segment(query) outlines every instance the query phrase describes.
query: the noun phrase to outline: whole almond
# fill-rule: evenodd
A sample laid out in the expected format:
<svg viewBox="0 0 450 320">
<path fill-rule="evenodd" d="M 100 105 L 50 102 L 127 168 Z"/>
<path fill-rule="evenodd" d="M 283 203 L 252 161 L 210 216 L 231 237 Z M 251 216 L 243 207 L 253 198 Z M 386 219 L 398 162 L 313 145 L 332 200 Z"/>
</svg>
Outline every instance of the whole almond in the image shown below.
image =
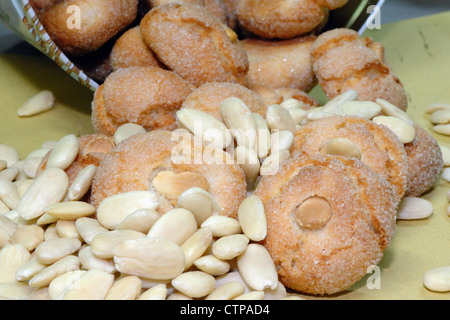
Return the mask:
<svg viewBox="0 0 450 320">
<path fill-rule="evenodd" d="M 257 138 L 256 125 L 251 111 L 243 101 L 235 97 L 231 97 L 222 101 L 220 108 L 222 118 L 225 124 L 230 130 L 235 139 L 238 146 L 243 146 L 249 149 L 256 149 L 256 142 Z"/>
<path fill-rule="evenodd" d="M 237 264 L 239 272 L 245 281 L 252 289 L 260 291 L 270 288 L 271 289 L 275 289 L 278 284 L 278 275 L 273 261 L 267 249 L 262 245 L 255 243 L 250 243 L 243 253 L 238 257 Z"/>
<path fill-rule="evenodd" d="M 48 90 L 44 90 L 29 98 L 17 111 L 18 116 L 23 117 L 31 116 L 50 110 L 54 107 L 55 103 L 55 97 L 52 91 Z"/>
<path fill-rule="evenodd" d="M 170 240 L 174 242 L 178 245 L 180 245 L 193 234 L 197 231 L 197 222 L 193 214 L 189 211 L 185 209 L 181 208 L 175 208 L 168 211 L 157 220 L 152 226 L 149 231 L 147 235 L 150 237 L 157 237 L 164 238 Z"/>
<path fill-rule="evenodd" d="M 47 168 L 52 167 L 56 167 L 60 168 L 64 170 L 71 165 L 78 154 L 80 146 L 79 138 L 72 134 L 69 134 L 59 140 L 56 144 L 54 148 L 50 151 L 46 165 Z"/>
<path fill-rule="evenodd" d="M 144 238 L 146 235 L 143 233 L 132 230 L 115 230 L 111 231 L 97 234 L 91 241 L 91 246 L 93 254 L 97 257 L 106 259 L 113 258 L 113 252 L 116 246 L 122 242 L 135 239 Z"/>
<path fill-rule="evenodd" d="M 26 220 L 30 220 L 38 217 L 45 213 L 45 208 L 50 205 L 61 201 L 64 197 L 67 191 L 69 184 L 69 180 L 67 174 L 60 168 L 51 167 L 44 170 L 33 182 L 29 187 L 17 205 L 16 209 L 21 217 Z"/>
<path fill-rule="evenodd" d="M 23 245 L 19 244 L 8 244 L 0 250 L 0 283 L 5 282 L 16 282 L 16 273 L 23 265 L 29 261 L 31 256 L 27 249 Z"/>
<path fill-rule="evenodd" d="M 199 110 L 188 108 L 183 108 L 176 112 L 178 121 L 186 128 L 195 135 L 202 138 L 205 142 L 211 143 L 218 147 L 223 149 L 230 145 L 233 139 L 231 134 L 225 124 L 213 116 L 205 112 Z"/>
<path fill-rule="evenodd" d="M 110 196 L 104 199 L 97 208 L 97 218 L 101 225 L 108 229 L 114 229 L 129 215 L 137 210 L 145 208 L 148 209 L 155 209 L 160 205 L 156 194 L 151 191 L 131 191 Z"/>
<path fill-rule="evenodd" d="M 238 209 L 238 220 L 242 229 L 244 233 L 250 240 L 255 241 L 260 241 L 266 238 L 267 232 L 267 222 L 265 213 L 264 206 L 258 196 L 251 195 L 242 201 Z"/>
<path fill-rule="evenodd" d="M 167 239 L 154 237 L 145 237 L 140 239 L 123 241 L 116 246 L 113 251 L 115 265 L 117 270 L 121 272 L 146 278 L 158 280 L 169 280 L 174 278 L 181 274 L 185 267 L 185 256 L 181 248 L 175 243 Z"/>
</svg>

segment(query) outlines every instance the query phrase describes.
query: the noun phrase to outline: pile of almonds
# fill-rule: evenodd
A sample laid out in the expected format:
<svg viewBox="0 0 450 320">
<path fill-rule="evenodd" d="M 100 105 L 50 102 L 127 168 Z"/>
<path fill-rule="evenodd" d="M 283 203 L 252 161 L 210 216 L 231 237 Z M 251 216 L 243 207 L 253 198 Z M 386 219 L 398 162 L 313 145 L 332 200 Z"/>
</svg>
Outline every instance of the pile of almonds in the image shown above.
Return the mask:
<svg viewBox="0 0 450 320">
<path fill-rule="evenodd" d="M 85 167 L 71 184 L 64 170 L 75 159 L 79 146 L 77 138 L 70 134 L 57 141 L 44 143 L 41 148 L 33 151 L 23 160 L 19 159 L 17 151 L 12 147 L 1 144 L 0 201 L 0 297 L 7 299 L 241 299 L 295 299 L 300 297 L 289 295 L 278 279 L 274 263 L 264 246 L 258 243 L 265 238 L 267 228 L 263 204 L 257 197 L 250 195 L 240 205 L 237 219 L 218 215 L 220 209 L 212 196 L 201 188 L 189 188 L 178 197 L 178 206 L 163 215 L 157 214 L 158 198 L 152 191 L 137 191 L 119 194 L 105 199 L 98 208 L 81 200 L 90 187 L 97 168 L 92 165 Z M 131 134 L 143 131 L 137 125 L 127 124 L 120 128 L 114 138 L 117 143 Z M 47 168 L 36 176 L 37 166 L 49 151 Z"/>
<path fill-rule="evenodd" d="M 7 299 L 186 299 L 301 299 L 295 295 L 290 295 L 278 280 L 275 266 L 267 250 L 259 242 L 265 239 L 267 227 L 263 205 L 257 197 L 250 194 L 240 205 L 237 220 L 219 215 L 220 209 L 212 195 L 200 188 L 191 188 L 183 192 L 177 200 L 178 206 L 163 215 L 157 214 L 158 198 L 152 191 L 135 191 L 107 197 L 97 208 L 81 200 L 90 187 L 97 168 L 93 165 L 85 167 L 71 184 L 64 170 L 74 159 L 78 151 L 77 137 L 70 134 L 57 141 L 45 142 L 21 161 L 14 147 L 0 144 L 0 297 Z M 384 100 L 379 99 L 375 102 L 357 101 L 357 92 L 349 91 L 318 108 L 304 110 L 301 101 L 290 99 L 278 105 L 268 105 L 266 120 L 251 112 L 243 102 L 235 98 L 227 99 L 222 105 L 221 111 L 223 122 L 201 111 L 185 108 L 177 112 L 177 118 L 186 129 L 201 135 L 208 131 L 195 132 L 191 118 L 200 121 L 205 128 L 223 129 L 223 136 L 210 142 L 237 140 L 234 158 L 256 159 L 257 166 L 242 165 L 248 182 L 253 186 L 257 183 L 257 177 L 264 172 L 270 174 L 288 156 L 296 129 L 309 121 L 333 115 L 358 115 L 391 128 L 405 144 L 413 140 L 415 134 L 412 120 L 407 114 Z M 432 204 L 422 198 L 404 197 L 399 209 L 398 219 L 424 219 L 433 213 Z M 424 277 L 424 285 L 431 290 L 448 291 L 448 279 L 442 284 L 441 278 L 448 277 L 448 269 L 431 270 Z M 114 138 L 116 144 L 133 134 L 146 131 L 137 124 L 125 124 L 118 129 Z M 42 103 L 44 109 L 27 106 L 20 111 L 28 116 L 48 110 L 53 103 L 45 94 L 35 99 Z M 43 158 L 50 150 L 46 168 L 41 174 L 36 175 L 37 168 Z M 255 136 L 239 135 L 240 130 L 248 132 L 249 128 L 255 130 Z M 260 139 L 256 133 L 271 131 L 271 136 Z M 347 147 L 339 145 L 334 150 L 348 151 Z M 444 152 L 444 166 L 450 163 Z M 201 137 L 207 142 L 210 137 L 205 135 Z"/>
</svg>

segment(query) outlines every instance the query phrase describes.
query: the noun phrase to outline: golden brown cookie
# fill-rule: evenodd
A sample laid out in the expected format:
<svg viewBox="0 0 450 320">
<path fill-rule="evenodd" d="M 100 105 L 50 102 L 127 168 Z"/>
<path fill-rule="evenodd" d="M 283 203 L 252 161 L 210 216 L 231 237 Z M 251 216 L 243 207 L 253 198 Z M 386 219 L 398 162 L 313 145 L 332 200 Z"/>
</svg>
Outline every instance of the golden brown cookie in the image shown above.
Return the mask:
<svg viewBox="0 0 450 320">
<path fill-rule="evenodd" d="M 244 84 L 246 74 L 248 70 L 248 61 L 247 56 L 236 34 L 229 28 L 218 20 L 203 6 L 170 4 L 156 7 L 149 11 L 140 23 L 141 31 L 145 41 L 158 57 L 159 60 L 171 70 L 196 86 L 209 82 L 233 82 Z"/>
<path fill-rule="evenodd" d="M 204 0 L 204 4 L 207 10 L 211 13 L 220 21 L 228 26 L 230 26 L 230 18 L 226 7 L 222 0 Z"/>
<path fill-rule="evenodd" d="M 160 204 L 158 210 L 161 214 L 176 206 L 177 198 L 183 191 L 191 187 L 199 187 L 209 192 L 216 200 L 221 208 L 221 215 L 236 217 L 238 207 L 240 203 L 246 196 L 246 185 L 244 173 L 239 165 L 225 161 L 218 163 L 205 163 L 193 160 L 204 151 L 202 146 L 194 146 L 193 142 L 184 138 L 192 136 L 184 129 L 186 136 L 179 140 L 174 139 L 173 132 L 162 130 L 155 130 L 150 132 L 135 135 L 120 142 L 115 149 L 104 158 L 97 171 L 92 187 L 92 199 L 94 205 L 99 205 L 102 200 L 111 195 L 125 192 L 143 190 L 152 190 L 159 196 Z M 175 159 L 172 152 L 176 153 L 181 157 Z"/>
<path fill-rule="evenodd" d="M 183 103 L 182 107 L 190 108 L 200 110 L 209 113 L 218 119 L 222 119 L 220 110 L 221 102 L 230 97 L 234 97 L 243 101 L 252 112 L 258 113 L 265 118 L 266 112 L 266 106 L 263 99 L 260 95 L 244 86 L 236 83 L 216 82 L 211 82 L 202 85 L 194 90 L 186 99 Z"/>
<path fill-rule="evenodd" d="M 323 22 L 329 9 L 335 9 L 348 1 L 327 1 L 305 0 L 242 0 L 235 3 L 237 19 L 247 30 L 262 38 L 275 39 L 273 38 L 287 39 L 299 36 L 310 32 Z"/>
<path fill-rule="evenodd" d="M 408 165 L 405 150 L 403 144 L 393 132 L 385 126 L 379 125 L 372 121 L 361 117 L 351 116 L 333 116 L 322 119 L 315 120 L 308 123 L 302 127 L 296 132 L 294 144 L 292 151 L 293 157 L 309 156 L 319 154 L 334 154 L 356 158 L 362 161 L 374 171 L 390 182 L 399 202 L 406 192 Z"/>
<path fill-rule="evenodd" d="M 80 56 L 97 50 L 132 23 L 137 16 L 138 0 L 98 0 L 94 1 L 84 0 L 68 0 L 56 4 L 43 11 L 39 16 L 40 21 L 51 38 L 62 51 L 73 56 Z M 74 17 L 74 12 L 68 9 L 71 6 L 76 6 L 79 10 L 79 17 Z M 79 26 L 73 23 L 67 22 L 75 22 L 79 18 Z"/>
<path fill-rule="evenodd" d="M 96 132 L 112 136 L 119 126 L 126 123 L 134 123 L 139 124 L 147 130 L 162 129 L 174 129 L 176 125 L 175 113 L 181 106 L 183 102 L 195 87 L 173 72 L 156 67 L 131 67 L 117 70 L 109 75 L 103 84 L 96 90 L 92 106 L 92 122 Z"/>
<path fill-rule="evenodd" d="M 374 42 L 368 37 L 362 38 L 355 30 L 345 29 L 334 29 L 321 34 L 313 44 L 311 50 L 313 69 L 324 92 L 331 99 L 349 90 L 354 90 L 358 92 L 358 100 L 367 101 L 374 101 L 378 98 L 386 100 L 403 110 L 407 110 L 407 96 L 404 88 L 400 80 L 394 73 L 390 66 L 384 57 L 384 48 L 380 43 Z"/>
<path fill-rule="evenodd" d="M 293 88 L 308 92 L 313 88 L 317 81 L 312 69 L 312 65 L 310 55 L 310 48 L 315 39 L 315 36 L 307 36 L 288 40 L 280 41 L 262 40 L 254 38 L 246 38 L 241 41 L 249 60 L 249 70 L 247 74 L 248 87 L 261 86 L 265 86 L 271 88 Z"/>
<path fill-rule="evenodd" d="M 389 246 L 395 230 L 396 201 L 389 183 L 359 160 L 334 156 L 317 156 L 293 158 L 284 163 L 276 174 L 262 177 L 254 194 L 260 198 L 264 205 L 267 218 L 267 236 L 264 242 L 276 265 L 280 281 L 288 288 L 306 293 L 318 295 L 334 294 L 346 290 L 365 275 L 369 267 L 377 265 L 382 258 L 384 250 Z"/>
<path fill-rule="evenodd" d="M 415 139 L 411 142 L 404 145 L 407 156 L 408 165 L 407 188 L 405 196 L 414 196 L 418 197 L 431 189 L 441 173 L 443 166 L 442 152 L 435 138 L 425 130 L 416 124 L 415 124 L 416 133 Z"/>
<path fill-rule="evenodd" d="M 123 68 L 135 66 L 152 66 L 165 68 L 153 52 L 144 41 L 140 32 L 140 27 L 136 26 L 128 30 L 116 40 L 110 54 L 111 64 L 112 70 L 114 71 L 120 68 Z"/>
</svg>

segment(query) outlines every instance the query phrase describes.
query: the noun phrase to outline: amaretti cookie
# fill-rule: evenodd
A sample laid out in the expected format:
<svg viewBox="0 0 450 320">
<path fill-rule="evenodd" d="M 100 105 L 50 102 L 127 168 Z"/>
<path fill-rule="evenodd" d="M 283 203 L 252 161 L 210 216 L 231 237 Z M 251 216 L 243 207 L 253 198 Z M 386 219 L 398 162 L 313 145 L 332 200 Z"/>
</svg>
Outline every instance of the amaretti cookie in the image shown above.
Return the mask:
<svg viewBox="0 0 450 320">
<path fill-rule="evenodd" d="M 173 136 L 173 132 L 165 130 L 155 130 L 150 132 L 137 134 L 121 141 L 102 161 L 97 171 L 92 187 L 92 202 L 96 207 L 108 196 L 131 191 L 148 190 L 154 191 L 158 196 L 160 205 L 157 210 L 162 214 L 176 206 L 178 197 L 181 193 L 190 188 L 197 187 L 209 192 L 215 198 L 221 209 L 220 215 L 236 217 L 239 204 L 246 196 L 246 183 L 245 176 L 240 166 L 232 161 L 225 160 L 215 163 L 205 163 L 201 161 L 194 161 L 198 155 L 202 158 L 203 146 L 196 146 L 190 134 L 185 130 L 180 141 L 177 140 L 178 136 Z M 177 158 L 172 157 L 176 154 Z"/>
<path fill-rule="evenodd" d="M 305 293 L 321 295 L 338 293 L 347 289 L 365 275 L 369 267 L 377 265 L 382 259 L 384 250 L 388 247 L 395 231 L 396 198 L 387 180 L 377 174 L 360 160 L 341 157 L 316 155 L 317 156 L 292 158 L 284 163 L 276 174 L 262 177 L 254 194 L 258 196 L 264 205 L 267 218 L 267 234 L 264 244 L 275 262 L 280 280 L 286 287 Z"/>
<path fill-rule="evenodd" d="M 194 90 L 194 86 L 171 71 L 149 66 L 150 67 L 136 67 L 122 68 L 110 74 L 102 85 L 95 92 L 92 107 L 92 121 L 94 129 L 97 133 L 101 133 L 112 136 L 119 126 L 126 123 L 135 123 L 143 126 L 146 130 L 163 129 L 176 129 L 176 123 L 175 113 L 181 106 L 186 97 Z"/>
<path fill-rule="evenodd" d="M 94 1 L 84 0 L 68 0 L 60 2 L 55 5 L 49 7 L 38 15 L 40 21 L 51 38 L 62 51 L 70 55 L 79 56 L 93 52 L 99 49 L 108 41 L 131 24 L 137 16 L 138 6 L 138 0 L 98 0 Z M 80 22 L 78 27 L 67 23 L 73 13 L 68 7 L 75 6 L 79 9 L 79 16 Z"/>
<path fill-rule="evenodd" d="M 380 98 L 388 101 L 402 110 L 406 110 L 408 105 L 407 96 L 403 85 L 384 57 L 384 47 L 379 42 L 375 42 L 368 37 L 362 37 L 354 30 L 342 28 L 338 28 L 320 34 L 312 45 L 311 50 L 313 69 L 324 92 L 331 99 L 349 90 L 355 90 L 358 94 L 358 100 L 365 101 L 375 101 Z"/>
<path fill-rule="evenodd" d="M 245 83 L 245 76 L 248 71 L 248 61 L 247 56 L 236 34 L 227 26 L 215 18 L 204 6 L 184 5 L 175 3 L 155 7 L 147 13 L 140 23 L 141 31 L 145 41 L 157 56 L 159 60 L 171 70 L 196 86 L 209 82 L 228 82 Z"/>
</svg>

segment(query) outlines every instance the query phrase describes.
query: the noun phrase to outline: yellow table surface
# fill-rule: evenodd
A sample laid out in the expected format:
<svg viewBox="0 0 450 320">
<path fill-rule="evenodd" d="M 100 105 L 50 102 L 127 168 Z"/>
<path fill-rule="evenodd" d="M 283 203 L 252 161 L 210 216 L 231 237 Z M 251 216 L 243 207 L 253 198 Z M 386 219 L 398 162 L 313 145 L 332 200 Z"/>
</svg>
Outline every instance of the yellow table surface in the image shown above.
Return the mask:
<svg viewBox="0 0 450 320">
<path fill-rule="evenodd" d="M 45 140 L 57 140 L 68 134 L 85 134 L 93 132 L 90 116 L 93 93 L 70 77 L 49 59 L 41 56 L 11 55 L 0 55 L 0 144 L 14 145 L 22 159 L 31 151 L 40 147 Z M 423 196 L 434 204 L 434 211 L 431 217 L 422 220 L 408 221 L 398 221 L 396 233 L 391 246 L 385 251 L 384 257 L 379 265 L 381 272 L 379 288 L 370 289 L 366 284 L 373 274 L 369 274 L 347 291 L 330 297 L 316 297 L 301 295 L 307 299 L 388 299 L 450 299 L 450 293 L 438 293 L 427 290 L 422 283 L 422 278 L 426 271 L 433 268 L 450 265 L 450 218 L 447 214 L 448 201 L 445 194 L 450 188 L 450 184 L 440 179 L 432 191 Z M 429 117 L 423 109 L 431 103 L 440 102 L 450 104 L 450 11 L 441 14 L 384 25 L 379 29 L 369 30 L 365 33 L 385 46 L 387 59 L 404 85 L 409 97 L 409 105 L 408 112 L 419 125 L 431 132 Z M 18 108 L 30 97 L 44 89 L 54 91 L 57 101 L 55 108 L 51 111 L 27 118 L 19 118 L 16 113 Z M 439 142 L 450 147 L 450 138 L 432 133 Z M 317 89 L 311 93 L 321 100 L 325 99 Z"/>
</svg>

